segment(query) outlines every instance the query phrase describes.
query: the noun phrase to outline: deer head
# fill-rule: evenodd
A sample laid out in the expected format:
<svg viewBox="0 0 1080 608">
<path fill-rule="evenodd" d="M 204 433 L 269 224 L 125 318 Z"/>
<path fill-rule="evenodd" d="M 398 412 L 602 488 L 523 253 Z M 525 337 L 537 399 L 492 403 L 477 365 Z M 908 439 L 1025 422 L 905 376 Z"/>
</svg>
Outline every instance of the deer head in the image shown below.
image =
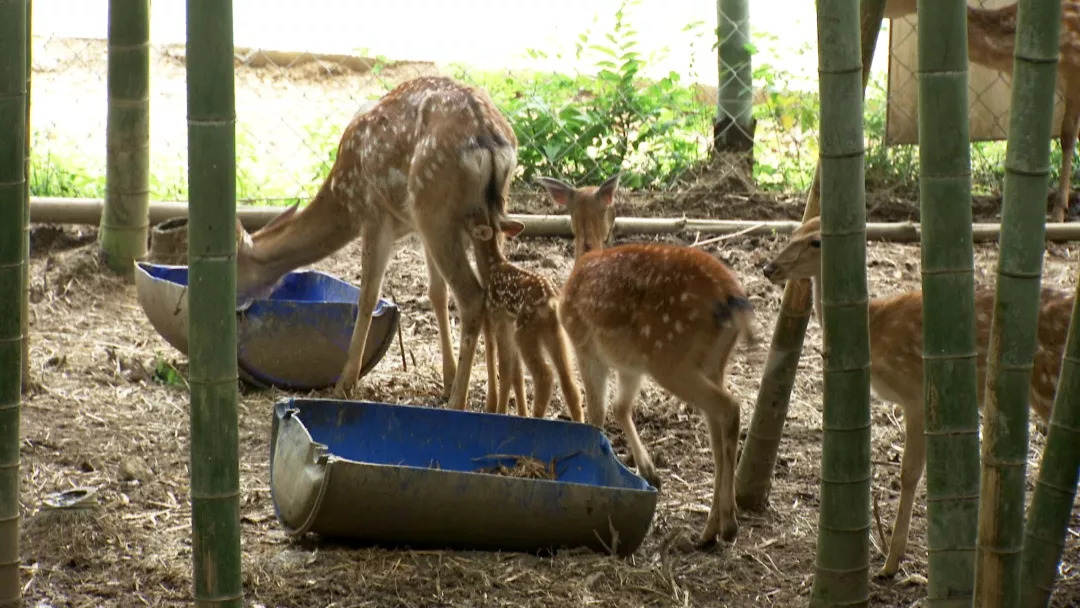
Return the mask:
<svg viewBox="0 0 1080 608">
<path fill-rule="evenodd" d="M 247 232 L 237 216 L 236 225 L 237 247 L 236 278 L 237 310 L 243 310 L 249 307 L 254 300 L 268 297 L 284 275 L 263 264 L 253 236 Z M 274 227 L 282 225 L 296 214 L 299 204 L 295 204 L 276 216 L 260 230 L 256 231 L 255 236 L 274 232 Z"/>
<path fill-rule="evenodd" d="M 774 284 L 779 284 L 788 280 L 811 279 L 821 275 L 821 254 L 820 219 L 815 217 L 808 220 L 794 231 L 788 243 L 763 270 L 764 276 Z"/>
<path fill-rule="evenodd" d="M 536 180 L 543 186 L 554 203 L 567 209 L 571 219 L 571 227 L 574 237 L 575 259 L 592 250 L 603 249 L 610 237 L 615 218 L 614 195 L 617 190 L 620 174 L 616 174 L 597 186 L 588 186 L 576 188 L 558 179 L 546 177 L 540 177 Z"/>
</svg>

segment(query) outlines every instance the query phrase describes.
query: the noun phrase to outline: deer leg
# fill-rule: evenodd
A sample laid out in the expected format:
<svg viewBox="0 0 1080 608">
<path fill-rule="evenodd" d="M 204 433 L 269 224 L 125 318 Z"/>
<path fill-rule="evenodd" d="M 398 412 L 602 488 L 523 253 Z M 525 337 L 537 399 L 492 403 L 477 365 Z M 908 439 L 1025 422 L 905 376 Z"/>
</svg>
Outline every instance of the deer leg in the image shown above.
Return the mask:
<svg viewBox="0 0 1080 608">
<path fill-rule="evenodd" d="M 446 282 L 437 267 L 430 254 L 425 246 L 425 257 L 429 280 L 428 294 L 435 316 L 438 328 L 442 361 L 443 383 L 442 397 L 445 399 L 449 398 L 451 387 L 456 374 L 456 364 L 454 357 L 448 308 L 448 294 Z M 493 373 L 489 371 L 489 376 Z"/>
<path fill-rule="evenodd" d="M 580 367 L 584 389 L 586 407 L 589 423 L 601 429 L 604 425 L 606 414 L 607 388 L 607 379 L 609 368 L 597 355 L 593 354 L 591 346 L 577 347 L 577 359 Z"/>
<path fill-rule="evenodd" d="M 915 494 L 925 466 L 926 454 L 923 415 L 923 406 L 920 402 L 914 407 L 905 407 L 905 426 L 904 449 L 901 461 L 901 495 L 885 564 L 877 574 L 878 577 L 887 578 L 894 576 L 906 551 Z"/>
<path fill-rule="evenodd" d="M 535 328 L 523 329 L 519 328 L 516 333 L 521 358 L 533 379 L 534 401 L 533 416 L 539 418 L 544 417 L 553 390 L 554 377 L 550 368 L 544 358 L 543 347 Z M 528 415 L 523 402 L 518 408 L 522 415 Z"/>
<path fill-rule="evenodd" d="M 515 361 L 513 383 L 513 387 L 516 404 L 519 416 L 526 417 L 528 414 L 526 403 L 526 394 L 523 367 L 519 356 L 515 352 Z"/>
<path fill-rule="evenodd" d="M 381 294 L 381 286 L 394 242 L 392 232 L 380 225 L 371 225 L 362 231 L 361 277 L 357 316 L 348 351 L 346 362 L 335 387 L 335 394 L 342 398 L 348 398 L 357 384 L 359 373 L 362 366 L 364 352 L 374 309 Z"/>
<path fill-rule="evenodd" d="M 1057 197 L 1051 213 L 1050 222 L 1064 222 L 1068 207 L 1073 159 L 1075 150 L 1078 126 L 1080 119 L 1080 99 L 1074 99 L 1067 97 L 1061 126 L 1060 137 L 1062 160 Z"/>
<path fill-rule="evenodd" d="M 470 379 L 475 353 L 485 314 L 484 290 L 469 262 L 463 231 L 448 229 L 441 218 L 417 212 L 416 217 L 417 226 L 423 237 L 427 249 L 438 270 L 449 285 L 459 309 L 461 321 L 461 330 L 457 368 L 447 407 L 461 410 L 465 408 L 468 396 Z M 418 200 L 414 207 L 424 208 Z"/>
<path fill-rule="evenodd" d="M 552 330 L 545 337 L 545 345 L 554 362 L 564 400 L 568 409 L 571 419 L 576 422 L 583 422 L 582 402 L 581 392 L 570 357 L 567 338 L 561 326 L 556 322 Z M 544 412 L 537 413 L 534 408 L 534 416 L 543 418 Z"/>
<path fill-rule="evenodd" d="M 516 348 L 513 342 L 513 337 L 505 323 L 499 322 L 496 326 L 496 342 L 497 346 L 500 382 L 498 388 L 497 413 L 505 415 L 508 411 L 509 396 L 512 386 L 522 376 Z"/>
<path fill-rule="evenodd" d="M 485 359 L 488 375 L 488 381 L 485 407 L 485 411 L 489 413 L 496 413 L 498 404 L 498 393 L 499 379 L 497 369 L 497 360 L 498 352 L 493 321 L 490 315 L 490 311 L 486 311 L 484 321 L 482 326 L 485 345 Z M 452 380 L 448 380 L 446 386 L 450 386 Z"/>
<path fill-rule="evenodd" d="M 738 526 L 735 503 L 734 482 L 740 415 L 738 403 L 724 390 L 718 387 L 712 403 L 720 404 L 719 408 L 704 410 L 710 434 L 710 441 L 714 459 L 715 472 L 713 501 L 708 522 L 698 544 L 701 548 L 714 544 L 717 533 L 727 542 L 733 542 L 738 533 Z"/>
<path fill-rule="evenodd" d="M 621 371 L 617 373 L 618 383 L 613 406 L 615 419 L 626 438 L 640 476 L 656 488 L 660 490 L 661 482 L 654 465 L 637 431 L 632 418 L 632 406 L 639 393 L 643 377 L 640 373 Z"/>
<path fill-rule="evenodd" d="M 654 373 L 653 376 L 662 387 L 702 412 L 708 425 L 714 462 L 713 499 L 706 526 L 697 544 L 701 549 L 714 544 L 717 534 L 729 543 L 736 538 L 738 531 L 735 501 L 734 482 L 740 418 L 738 402 L 720 385 L 715 383 L 705 372 L 685 373 L 677 369 L 663 373 Z"/>
</svg>

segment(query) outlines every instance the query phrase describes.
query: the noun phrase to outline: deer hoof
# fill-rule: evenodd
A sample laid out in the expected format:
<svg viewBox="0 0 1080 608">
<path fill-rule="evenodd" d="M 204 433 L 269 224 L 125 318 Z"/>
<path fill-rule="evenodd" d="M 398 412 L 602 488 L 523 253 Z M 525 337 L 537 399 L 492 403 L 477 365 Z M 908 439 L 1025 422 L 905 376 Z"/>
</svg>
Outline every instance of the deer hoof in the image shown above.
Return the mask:
<svg viewBox="0 0 1080 608">
<path fill-rule="evenodd" d="M 890 579 L 894 578 L 898 570 L 898 567 L 891 567 L 887 564 L 884 566 L 874 574 L 874 579 Z"/>
</svg>

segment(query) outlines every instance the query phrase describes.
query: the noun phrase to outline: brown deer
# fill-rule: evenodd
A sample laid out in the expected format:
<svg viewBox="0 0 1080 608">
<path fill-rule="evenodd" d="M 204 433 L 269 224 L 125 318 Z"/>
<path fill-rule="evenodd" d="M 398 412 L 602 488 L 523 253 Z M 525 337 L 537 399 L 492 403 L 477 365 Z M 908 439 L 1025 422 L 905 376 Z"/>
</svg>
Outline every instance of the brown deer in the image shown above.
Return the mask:
<svg viewBox="0 0 1080 608">
<path fill-rule="evenodd" d="M 484 291 L 469 263 L 466 219 L 479 212 L 498 222 L 504 213 L 506 196 L 516 164 L 516 136 L 486 93 L 448 78 L 424 77 L 405 82 L 386 94 L 377 104 L 355 115 L 341 137 L 335 162 L 315 198 L 302 211 L 292 206 L 254 234 L 237 253 L 237 295 L 241 301 L 266 293 L 290 270 L 321 260 L 359 236 L 362 240 L 359 311 L 347 358 L 335 391 L 347 395 L 356 385 L 373 310 L 381 292 L 382 279 L 396 241 L 417 230 L 424 246 L 429 277 L 429 294 L 439 329 L 444 384 L 443 393 L 455 409 L 465 408 L 472 364 L 483 319 Z M 448 315 L 447 282 L 453 292 L 462 319 L 459 358 L 455 366 Z"/>
<path fill-rule="evenodd" d="M 1049 221 L 1060 222 L 1065 220 L 1070 190 L 1072 167 L 1080 119 L 1080 2 L 1063 0 L 1061 4 L 1062 14 L 1059 38 L 1058 88 L 1062 91 L 1065 105 L 1060 131 L 1062 161 L 1057 194 Z M 1011 75 L 1013 69 L 1017 20 L 1017 3 L 998 8 L 985 9 L 967 5 L 968 49 L 971 62 Z M 885 17 L 895 19 L 916 13 L 917 0 L 890 0 L 886 3 Z"/>
<path fill-rule="evenodd" d="M 553 374 L 545 359 L 545 352 L 554 364 L 567 407 L 573 420 L 582 423 L 581 392 L 568 348 L 567 338 L 557 315 L 559 291 L 549 279 L 510 263 L 502 251 L 500 232 L 513 239 L 525 227 L 520 221 L 502 220 L 497 233 L 479 217 L 470 227 L 480 272 L 486 290 L 485 313 L 485 351 L 488 370 L 488 411 L 506 414 L 510 388 L 512 384 L 519 415 L 527 415 L 521 360 L 529 371 L 534 383 L 533 417 L 543 418 L 552 394 Z M 497 363 L 499 383 L 496 374 L 496 359 Z"/>
<path fill-rule="evenodd" d="M 922 291 L 911 291 L 888 297 L 869 300 L 869 322 L 872 388 L 879 398 L 901 405 L 904 416 L 904 449 L 901 461 L 901 495 L 885 564 L 878 576 L 894 576 L 905 553 L 915 493 L 925 467 L 924 402 L 922 328 Z M 1042 419 L 1049 420 L 1061 365 L 1061 361 L 1074 296 L 1064 291 L 1043 287 L 1029 404 Z M 787 280 L 812 279 L 815 316 L 821 324 L 821 290 L 820 220 L 814 217 L 795 230 L 787 244 L 764 269 L 764 276 L 777 285 Z M 995 294 L 993 289 L 979 286 L 975 293 L 978 384 L 978 403 L 982 406 L 988 348 Z"/>
<path fill-rule="evenodd" d="M 574 254 L 576 258 L 589 251 L 604 248 L 609 240 L 615 219 L 614 196 L 621 175 L 617 174 L 603 181 L 599 186 L 588 186 L 577 188 L 557 179 L 542 176 L 536 180 L 543 186 L 554 203 L 567 209 L 571 220 L 571 229 L 574 236 Z"/>
<path fill-rule="evenodd" d="M 601 428 L 606 416 L 607 375 L 612 368 L 617 372 L 618 387 L 614 400 L 614 415 L 627 440 L 639 473 L 654 486 L 660 488 L 660 479 L 632 421 L 632 408 L 646 374 L 668 391 L 703 412 L 708 425 L 714 461 L 714 492 L 708 522 L 697 544 L 703 546 L 714 544 L 717 534 L 729 542 L 738 535 L 734 496 L 734 470 L 739 431 L 739 403 L 724 387 L 725 370 L 732 350 L 740 336 L 752 342 L 753 309 L 742 287 L 728 267 L 700 249 L 664 244 L 630 244 L 587 253 L 578 258 L 564 289 L 558 313 L 575 349 L 582 374 L 589 422 Z"/>
</svg>

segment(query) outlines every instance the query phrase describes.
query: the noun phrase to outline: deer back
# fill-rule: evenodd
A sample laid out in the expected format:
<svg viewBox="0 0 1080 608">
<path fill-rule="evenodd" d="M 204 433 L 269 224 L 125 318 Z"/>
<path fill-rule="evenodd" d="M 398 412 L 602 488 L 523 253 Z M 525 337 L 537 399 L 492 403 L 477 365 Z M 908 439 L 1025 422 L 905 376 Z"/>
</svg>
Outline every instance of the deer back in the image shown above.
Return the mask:
<svg viewBox="0 0 1080 608">
<path fill-rule="evenodd" d="M 711 355 L 720 336 L 726 333 L 728 342 L 739 334 L 752 339 L 753 310 L 740 284 L 726 265 L 704 252 L 694 248 L 657 244 L 631 244 L 588 253 L 579 258 L 563 290 L 560 317 L 572 341 L 580 344 L 594 339 L 614 359 L 633 360 L 644 366 L 661 359 L 699 361 Z"/>
</svg>

